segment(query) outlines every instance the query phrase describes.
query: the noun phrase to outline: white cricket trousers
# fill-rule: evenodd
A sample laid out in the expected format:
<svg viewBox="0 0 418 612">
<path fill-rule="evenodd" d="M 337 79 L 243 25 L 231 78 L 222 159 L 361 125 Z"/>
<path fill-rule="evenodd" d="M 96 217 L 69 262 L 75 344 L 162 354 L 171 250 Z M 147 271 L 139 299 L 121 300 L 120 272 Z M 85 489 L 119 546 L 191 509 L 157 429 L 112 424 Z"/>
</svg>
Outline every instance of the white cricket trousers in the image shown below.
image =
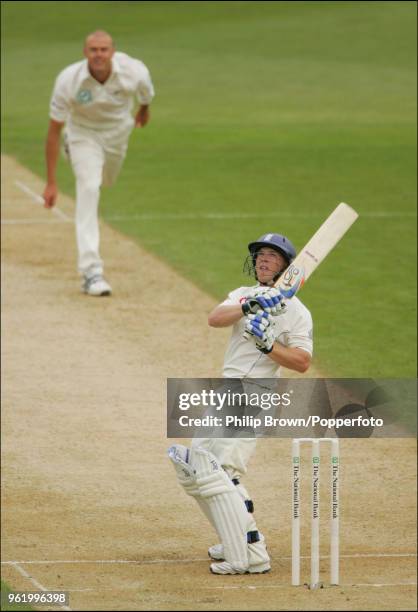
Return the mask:
<svg viewBox="0 0 418 612">
<path fill-rule="evenodd" d="M 100 238 L 98 212 L 101 185 L 109 186 L 114 183 L 121 169 L 127 150 L 127 138 L 117 147 L 107 148 L 102 136 L 91 134 L 86 130 L 67 133 L 69 155 L 76 181 L 76 211 L 75 216 L 76 236 L 78 252 L 78 269 L 80 274 L 89 278 L 93 276 L 103 274 L 103 262 L 100 256 L 99 249 Z"/>
<path fill-rule="evenodd" d="M 216 457 L 231 479 L 234 478 L 241 478 L 247 471 L 247 465 L 256 448 L 257 441 L 256 438 L 236 438 L 231 439 L 227 438 L 194 438 L 192 441 L 192 447 L 198 447 L 210 452 Z"/>
</svg>

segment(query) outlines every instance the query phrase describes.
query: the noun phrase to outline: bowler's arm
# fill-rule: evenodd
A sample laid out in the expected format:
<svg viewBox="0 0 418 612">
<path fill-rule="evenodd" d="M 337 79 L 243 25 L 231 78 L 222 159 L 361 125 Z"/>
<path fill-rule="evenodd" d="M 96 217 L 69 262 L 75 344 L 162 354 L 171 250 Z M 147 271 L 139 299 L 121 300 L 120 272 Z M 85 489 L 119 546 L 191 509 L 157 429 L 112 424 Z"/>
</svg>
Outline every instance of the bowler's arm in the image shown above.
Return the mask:
<svg viewBox="0 0 418 612">
<path fill-rule="evenodd" d="M 56 180 L 56 170 L 59 156 L 61 131 L 64 125 L 64 123 L 50 119 L 46 142 L 45 149 L 47 177 L 47 183 L 43 195 L 45 208 L 52 208 L 56 202 L 58 192 L 58 188 Z"/>
<path fill-rule="evenodd" d="M 142 104 L 136 114 L 135 119 L 135 127 L 145 127 L 150 120 L 150 114 L 149 105 L 143 104 Z"/>
</svg>

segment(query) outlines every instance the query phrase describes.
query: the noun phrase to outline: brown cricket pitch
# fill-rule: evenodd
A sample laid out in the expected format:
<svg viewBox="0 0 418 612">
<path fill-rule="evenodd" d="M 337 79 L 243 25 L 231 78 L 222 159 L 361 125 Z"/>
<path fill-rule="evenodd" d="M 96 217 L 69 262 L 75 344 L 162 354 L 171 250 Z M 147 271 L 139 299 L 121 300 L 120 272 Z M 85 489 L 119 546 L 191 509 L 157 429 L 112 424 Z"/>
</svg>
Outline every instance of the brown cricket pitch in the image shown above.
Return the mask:
<svg viewBox="0 0 418 612">
<path fill-rule="evenodd" d="M 213 576 L 209 572 L 206 549 L 216 538 L 195 504 L 179 487 L 165 450 L 173 442 L 165 437 L 165 393 L 166 377 L 218 377 L 229 330 L 212 330 L 205 322 L 214 301 L 120 233 L 102 224 L 102 250 L 115 296 L 103 299 L 89 298 L 78 291 L 75 269 L 74 227 L 37 206 L 13 184 L 17 178 L 40 194 L 44 183 L 8 157 L 3 159 L 3 219 L 34 219 L 36 223 L 2 225 L 3 285 L 3 409 L 2 430 L 3 502 L 2 523 L 3 561 L 36 561 L 21 567 L 47 589 L 70 591 L 70 608 L 80 610 L 415 610 L 416 600 L 416 490 L 416 445 L 414 440 L 341 440 L 341 586 L 312 591 L 290 586 L 291 526 L 291 440 L 261 440 L 245 482 L 253 498 L 259 527 L 265 534 L 272 559 L 272 572 L 262 576 Z M 16 590 L 34 590 L 34 585 L 12 565 L 3 565 L 3 578 Z M 321 513 L 321 555 L 327 553 L 327 503 Z M 308 556 L 309 526 L 302 520 L 302 554 Z M 70 215 L 74 204 L 65 197 L 57 204 Z M 321 580 L 329 576 L 328 559 L 321 560 Z M 302 474 L 302 505 L 311 498 Z M 309 558 L 302 562 L 302 579 L 309 577 Z M 328 488 L 320 496 L 328 501 Z M 323 477 L 321 487 L 329 485 Z"/>
</svg>

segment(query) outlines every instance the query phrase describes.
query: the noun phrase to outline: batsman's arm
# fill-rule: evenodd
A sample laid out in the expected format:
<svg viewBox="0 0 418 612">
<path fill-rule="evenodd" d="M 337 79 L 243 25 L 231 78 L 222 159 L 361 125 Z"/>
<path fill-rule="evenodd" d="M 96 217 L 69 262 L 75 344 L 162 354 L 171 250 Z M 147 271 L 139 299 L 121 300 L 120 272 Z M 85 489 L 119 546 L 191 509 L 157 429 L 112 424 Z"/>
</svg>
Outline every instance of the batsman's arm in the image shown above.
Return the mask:
<svg viewBox="0 0 418 612">
<path fill-rule="evenodd" d="M 217 328 L 226 327 L 230 326 L 237 322 L 240 318 L 244 316 L 243 313 L 242 307 L 239 303 L 238 305 L 219 305 L 214 308 L 211 312 L 208 317 L 208 322 L 209 326 Z"/>
<path fill-rule="evenodd" d="M 275 362 L 284 367 L 302 373 L 307 371 L 311 363 L 312 358 L 309 352 L 303 349 L 295 347 L 287 347 L 275 341 L 272 351 L 267 356 Z"/>
<path fill-rule="evenodd" d="M 47 208 L 52 208 L 55 204 L 58 192 L 58 187 L 56 181 L 56 170 L 60 149 L 60 136 L 64 123 L 63 123 L 50 119 L 45 149 L 47 176 L 47 183 L 43 194 L 44 200 L 44 206 Z"/>
</svg>

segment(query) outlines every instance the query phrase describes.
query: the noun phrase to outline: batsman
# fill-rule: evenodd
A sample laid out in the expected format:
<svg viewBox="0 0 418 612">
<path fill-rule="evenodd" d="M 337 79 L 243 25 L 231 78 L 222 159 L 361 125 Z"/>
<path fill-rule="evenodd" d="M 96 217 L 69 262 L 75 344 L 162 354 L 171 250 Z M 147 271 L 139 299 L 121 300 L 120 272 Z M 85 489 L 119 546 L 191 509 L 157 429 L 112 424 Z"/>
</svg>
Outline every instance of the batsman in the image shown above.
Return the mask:
<svg viewBox="0 0 418 612">
<path fill-rule="evenodd" d="M 233 327 L 224 360 L 223 373 L 224 378 L 272 378 L 280 376 L 280 366 L 303 373 L 307 371 L 311 362 L 313 346 L 312 333 L 312 319 L 309 311 L 296 296 L 286 301 L 274 285 L 296 256 L 295 248 L 286 236 L 269 232 L 248 245 L 249 254 L 243 267 L 257 282 L 256 286 L 236 288 L 209 314 L 208 323 L 214 328 Z M 219 542 L 210 547 L 208 553 L 213 562 L 210 566 L 212 574 L 255 574 L 268 572 L 271 567 L 264 537 L 257 527 L 254 515 L 254 505 L 249 494 L 241 481 L 256 445 L 256 438 L 194 438 L 190 449 L 178 444 L 171 447 L 168 452 L 179 481 L 186 493 L 194 498 L 218 535 Z"/>
</svg>

